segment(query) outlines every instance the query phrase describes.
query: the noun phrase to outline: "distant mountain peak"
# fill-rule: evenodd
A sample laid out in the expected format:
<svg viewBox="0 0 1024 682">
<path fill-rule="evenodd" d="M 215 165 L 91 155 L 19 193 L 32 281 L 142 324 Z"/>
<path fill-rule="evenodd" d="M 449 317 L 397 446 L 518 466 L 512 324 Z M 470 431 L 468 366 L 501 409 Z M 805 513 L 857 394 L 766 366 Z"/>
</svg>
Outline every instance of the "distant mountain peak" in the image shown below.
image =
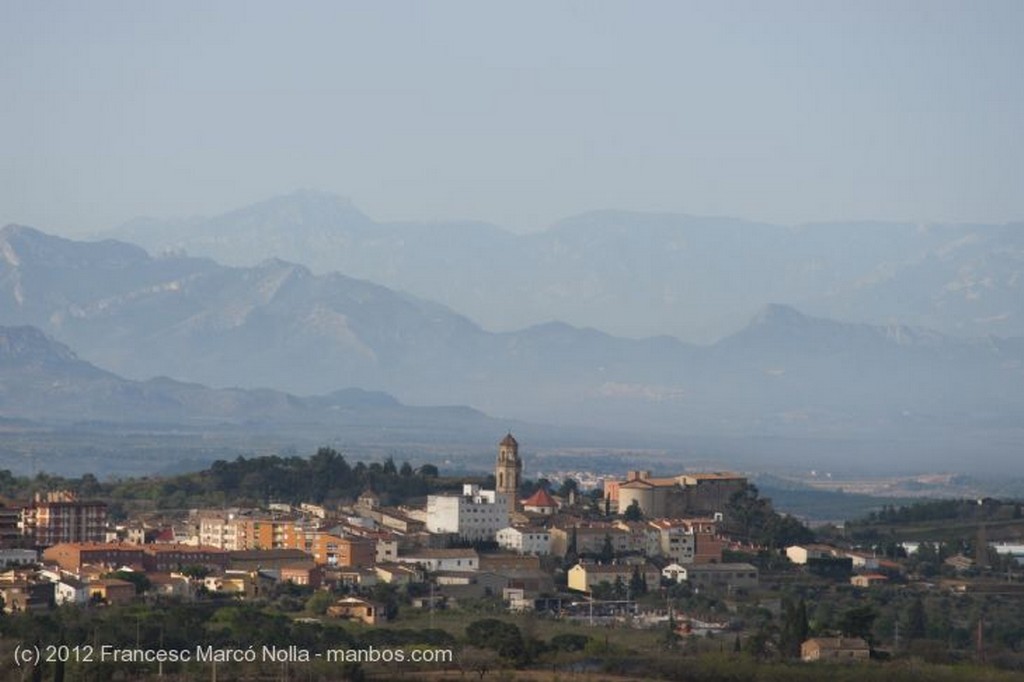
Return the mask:
<svg viewBox="0 0 1024 682">
<path fill-rule="evenodd" d="M 770 325 L 785 325 L 789 326 L 806 324 L 811 319 L 792 306 L 782 304 L 772 303 L 763 307 L 754 317 L 751 321 L 749 326 Z"/>
<path fill-rule="evenodd" d="M 265 223 L 277 223 L 294 227 L 366 227 L 375 225 L 374 221 L 354 205 L 347 197 L 319 190 L 301 189 L 290 193 L 277 196 L 225 214 L 213 219 L 215 223 L 230 224 L 233 220 L 243 217 L 251 217 Z"/>
<path fill-rule="evenodd" d="M 27 326 L 0 327 L 0 363 L 7 365 L 18 364 L 61 364 L 69 362 L 79 362 L 77 355 L 66 346 L 55 341 L 49 337 L 37 327 Z"/>
</svg>

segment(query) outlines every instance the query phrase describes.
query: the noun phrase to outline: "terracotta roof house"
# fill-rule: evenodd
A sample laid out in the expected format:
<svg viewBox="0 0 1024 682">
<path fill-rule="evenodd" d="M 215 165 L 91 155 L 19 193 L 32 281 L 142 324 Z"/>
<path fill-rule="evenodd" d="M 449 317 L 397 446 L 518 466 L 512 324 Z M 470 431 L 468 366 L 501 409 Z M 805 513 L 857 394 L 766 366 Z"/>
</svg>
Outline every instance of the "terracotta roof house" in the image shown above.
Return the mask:
<svg viewBox="0 0 1024 682">
<path fill-rule="evenodd" d="M 522 502 L 523 510 L 544 515 L 552 515 L 557 511 L 558 507 L 557 503 L 547 491 L 543 488 L 539 488 L 534 494 Z"/>
</svg>

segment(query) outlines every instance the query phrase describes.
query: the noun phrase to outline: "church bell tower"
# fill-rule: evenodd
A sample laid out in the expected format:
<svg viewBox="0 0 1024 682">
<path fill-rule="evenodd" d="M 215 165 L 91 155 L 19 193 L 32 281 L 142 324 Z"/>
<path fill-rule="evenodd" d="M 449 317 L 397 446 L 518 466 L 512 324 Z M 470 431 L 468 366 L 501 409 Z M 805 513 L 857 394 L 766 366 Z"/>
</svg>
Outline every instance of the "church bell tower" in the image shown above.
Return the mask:
<svg viewBox="0 0 1024 682">
<path fill-rule="evenodd" d="M 506 496 L 510 513 L 515 511 L 516 507 L 519 485 L 521 481 L 522 462 L 518 455 L 518 443 L 509 432 L 504 439 L 500 442 L 495 474 L 496 492 Z"/>
</svg>

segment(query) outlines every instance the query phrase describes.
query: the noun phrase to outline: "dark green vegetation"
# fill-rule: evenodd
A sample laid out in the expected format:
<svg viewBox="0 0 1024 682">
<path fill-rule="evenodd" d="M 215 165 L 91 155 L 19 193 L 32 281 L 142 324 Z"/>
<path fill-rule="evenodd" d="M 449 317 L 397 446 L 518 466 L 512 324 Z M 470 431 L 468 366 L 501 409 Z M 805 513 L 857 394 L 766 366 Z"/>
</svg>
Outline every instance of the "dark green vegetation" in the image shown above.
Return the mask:
<svg viewBox="0 0 1024 682">
<path fill-rule="evenodd" d="M 354 499 L 368 487 L 381 496 L 384 504 L 425 495 L 432 491 L 456 485 L 452 480 L 438 478 L 436 466 L 424 465 L 415 469 L 408 463 L 396 464 L 393 459 L 367 464 L 359 462 L 352 465 L 338 452 L 330 448 L 320 448 L 311 458 L 271 456 L 216 461 L 208 470 L 168 477 L 148 477 L 101 482 L 90 473 L 74 479 L 39 474 L 34 477 L 18 477 L 5 470 L 0 470 L 0 495 L 7 497 L 26 497 L 39 490 L 69 489 L 77 492 L 81 497 L 107 500 L 115 505 L 114 512 L 122 512 L 129 508 L 164 510 L 179 510 L 201 506 L 263 504 L 269 501 L 296 503 L 302 502 L 321 503 Z"/>
<path fill-rule="evenodd" d="M 221 651 L 295 647 L 314 653 L 379 649 L 452 649 L 456 660 L 447 664 L 348 664 L 312 657 L 309 663 L 228 662 L 216 665 L 217 680 L 270 679 L 323 680 L 392 679 L 424 675 L 431 679 L 613 679 L 617 677 L 689 681 L 860 680 L 1011 680 L 1020 674 L 993 666 L 1011 667 L 1015 659 L 1007 640 L 1020 641 L 1020 609 L 1005 615 L 1018 616 L 1016 628 L 984 626 L 986 649 L 978 654 L 972 640 L 970 613 L 998 608 L 991 600 L 964 602 L 893 594 L 865 603 L 847 592 L 814 602 L 785 601 L 781 614 L 771 618 L 764 609 L 745 608 L 734 620 L 745 619 L 753 634 L 722 633 L 713 637 L 666 637 L 661 628 L 645 630 L 594 628 L 527 615 L 506 615 L 495 602 L 467 603 L 466 610 L 429 615 L 403 609 L 393 621 L 374 628 L 308 616 L 313 599 L 305 589 L 257 604 L 208 599 L 193 603 L 169 601 L 120 607 L 63 608 L 45 614 L 0 616 L 0 656 L 10 662 L 17 644 L 91 646 L 94 653 L 106 643 L 119 649 L 188 650 L 210 647 Z M 871 638 L 881 659 L 852 665 L 804 664 L 794 660 L 796 640 L 825 626 Z M 210 679 L 212 663 L 130 663 L 68 661 L 63 668 L 64 680 L 156 679 L 159 673 L 170 679 Z M 716 597 L 693 595 L 674 599 L 691 612 L 726 610 Z M 28 671 L 0 665 L 0 682 L 28 679 Z M 59 679 L 56 663 L 43 665 L 41 679 Z M 898 620 L 902 634 L 898 648 L 893 645 L 893 629 Z"/>
<path fill-rule="evenodd" d="M 886 506 L 862 519 L 847 524 L 847 534 L 860 542 L 873 542 L 897 540 L 929 541 L 955 544 L 962 541 L 968 543 L 976 539 L 981 531 L 987 541 L 1024 537 L 1024 505 L 1019 501 L 1003 501 L 989 498 L 978 500 L 945 500 L 927 501 L 898 507 Z"/>
<path fill-rule="evenodd" d="M 734 495 L 729 502 L 725 514 L 725 531 L 732 537 L 774 549 L 783 548 L 789 545 L 814 541 L 814 534 L 794 517 L 777 513 L 774 509 L 771 500 L 761 497 L 757 487 L 751 484 L 746 489 Z"/>
</svg>

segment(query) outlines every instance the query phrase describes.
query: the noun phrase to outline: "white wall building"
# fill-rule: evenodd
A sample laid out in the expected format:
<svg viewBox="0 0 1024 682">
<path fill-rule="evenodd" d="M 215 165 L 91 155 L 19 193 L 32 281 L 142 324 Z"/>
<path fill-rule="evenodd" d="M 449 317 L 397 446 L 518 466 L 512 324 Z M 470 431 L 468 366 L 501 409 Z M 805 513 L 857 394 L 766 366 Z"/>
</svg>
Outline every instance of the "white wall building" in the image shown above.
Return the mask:
<svg viewBox="0 0 1024 682">
<path fill-rule="evenodd" d="M 19 566 L 37 563 L 39 559 L 39 555 L 37 551 L 33 549 L 8 548 L 6 549 L 0 549 L 0 568 L 6 568 L 14 566 Z"/>
<path fill-rule="evenodd" d="M 510 516 L 506 497 L 493 491 L 481 490 L 478 485 L 466 484 L 461 495 L 428 495 L 426 519 L 426 529 L 432 533 L 457 533 L 461 539 L 473 541 L 491 541 L 495 539 L 498 531 L 509 526 Z"/>
<path fill-rule="evenodd" d="M 677 525 L 659 528 L 661 555 L 680 564 L 693 564 L 696 546 L 694 534 L 690 528 Z"/>
<path fill-rule="evenodd" d="M 417 552 L 397 557 L 396 563 L 417 564 L 429 571 L 475 571 L 479 569 L 479 556 L 475 550 L 469 549 L 424 549 Z"/>
<path fill-rule="evenodd" d="M 243 550 L 236 513 L 231 512 L 223 513 L 204 513 L 199 519 L 199 545 L 210 546 L 230 551 Z"/>
<path fill-rule="evenodd" d="M 515 551 L 521 554 L 542 555 L 550 555 L 551 547 L 551 539 L 550 534 L 546 529 L 529 527 L 506 527 L 497 532 L 497 542 L 501 548 Z"/>
</svg>

